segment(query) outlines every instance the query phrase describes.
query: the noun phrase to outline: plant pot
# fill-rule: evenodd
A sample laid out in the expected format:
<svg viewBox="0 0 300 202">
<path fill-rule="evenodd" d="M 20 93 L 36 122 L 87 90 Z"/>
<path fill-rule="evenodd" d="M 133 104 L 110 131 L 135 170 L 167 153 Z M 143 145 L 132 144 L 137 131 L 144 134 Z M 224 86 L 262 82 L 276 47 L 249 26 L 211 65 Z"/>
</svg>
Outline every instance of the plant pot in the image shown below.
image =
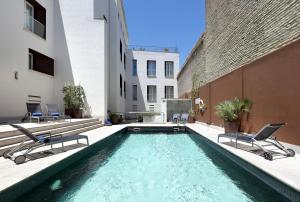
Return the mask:
<svg viewBox="0 0 300 202">
<path fill-rule="evenodd" d="M 82 118 L 82 110 L 80 109 L 65 109 L 65 114 L 71 116 L 71 118 Z"/>
<path fill-rule="evenodd" d="M 232 122 L 224 121 L 225 134 L 226 133 L 235 133 L 239 132 L 240 124 L 240 120 L 239 120 Z"/>
<path fill-rule="evenodd" d="M 120 117 L 116 114 L 112 114 L 110 117 L 110 122 L 111 120 L 112 124 L 118 124 L 119 122 Z"/>
<path fill-rule="evenodd" d="M 188 118 L 188 123 L 195 123 L 195 118 L 190 116 Z"/>
</svg>

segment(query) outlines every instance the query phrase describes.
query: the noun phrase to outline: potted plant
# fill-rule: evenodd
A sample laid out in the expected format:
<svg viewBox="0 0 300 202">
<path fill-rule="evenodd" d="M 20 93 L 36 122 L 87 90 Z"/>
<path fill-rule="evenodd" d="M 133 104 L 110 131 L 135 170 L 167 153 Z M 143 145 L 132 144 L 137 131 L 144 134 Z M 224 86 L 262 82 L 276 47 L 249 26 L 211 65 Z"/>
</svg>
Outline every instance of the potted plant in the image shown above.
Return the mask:
<svg viewBox="0 0 300 202">
<path fill-rule="evenodd" d="M 114 123 L 114 125 L 119 123 L 120 119 L 119 115 L 115 114 L 116 113 L 111 113 L 110 116 L 110 120 L 113 125 Z"/>
<path fill-rule="evenodd" d="M 63 97 L 65 108 L 65 113 L 66 115 L 70 115 L 73 118 L 82 118 L 83 111 L 86 107 L 86 98 L 83 87 L 81 85 L 77 85 L 77 86 L 71 83 L 67 83 L 63 88 L 64 98 Z"/>
<path fill-rule="evenodd" d="M 224 123 L 225 132 L 228 133 L 239 132 L 239 128 L 240 128 L 242 114 L 245 112 L 249 112 L 250 110 L 251 105 L 251 101 L 247 99 L 243 99 L 235 98 L 233 100 L 221 102 L 216 107 L 216 113 L 219 117 L 223 119 Z"/>
<path fill-rule="evenodd" d="M 188 123 L 195 123 L 195 114 L 193 110 L 190 110 L 189 112 Z"/>
</svg>

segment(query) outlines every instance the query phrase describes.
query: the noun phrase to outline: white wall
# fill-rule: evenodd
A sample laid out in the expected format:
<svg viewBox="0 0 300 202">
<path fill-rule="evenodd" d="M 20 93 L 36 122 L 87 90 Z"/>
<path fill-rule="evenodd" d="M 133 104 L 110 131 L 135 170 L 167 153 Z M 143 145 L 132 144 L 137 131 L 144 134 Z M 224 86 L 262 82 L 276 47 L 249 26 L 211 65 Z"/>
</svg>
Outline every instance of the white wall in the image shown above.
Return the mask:
<svg viewBox="0 0 300 202">
<path fill-rule="evenodd" d="M 54 102 L 54 89 L 53 85 L 54 81 L 54 77 L 28 69 L 28 49 L 31 48 L 49 57 L 54 58 L 54 52 L 53 43 L 54 39 L 53 34 L 54 30 L 53 15 L 53 1 L 43 0 L 38 0 L 37 2 L 47 9 L 46 24 L 46 40 L 38 36 L 32 32 L 24 29 L 24 1 L 22 0 L 14 1 L 6 1 L 0 8 L 0 28 L 1 26 L 0 39 L 0 92 L 1 96 L 0 103 L 0 119 L 15 118 L 23 117 L 27 111 L 25 104 L 29 95 L 41 96 L 42 105 Z M 18 72 L 19 78 L 18 80 L 14 80 L 14 72 Z"/>
<path fill-rule="evenodd" d="M 159 112 L 160 104 L 160 99 L 164 97 L 164 85 L 174 86 L 175 97 L 177 97 L 177 85 L 176 76 L 179 69 L 179 55 L 172 53 L 136 51 L 132 52 L 127 50 L 128 40 L 128 34 L 122 0 L 57 0 L 53 1 L 45 0 L 37 0 L 40 4 L 46 8 L 47 18 L 47 36 L 45 40 L 31 32 L 24 29 L 24 0 L 17 1 L 7 1 L 4 6 L 0 7 L 0 26 L 2 27 L 0 35 L 0 91 L 1 95 L 0 106 L 0 118 L 22 117 L 26 112 L 25 104 L 29 95 L 41 96 L 43 106 L 48 103 L 59 104 L 63 111 L 63 100 L 62 87 L 67 81 L 82 85 L 85 90 L 88 103 L 91 108 L 91 115 L 95 117 L 104 118 L 108 109 L 114 112 L 122 112 L 131 111 L 132 103 L 132 84 L 138 84 L 138 103 L 140 111 L 148 110 L 147 95 L 147 85 L 157 85 L 157 101 L 155 108 Z M 54 77 L 28 69 L 28 48 L 33 49 L 54 59 Z M 147 60 L 157 60 L 157 79 L 147 79 L 146 68 Z M 164 79 L 164 61 L 174 61 L 175 70 L 173 79 Z M 138 78 L 132 77 L 132 58 L 136 58 L 138 62 Z M 123 80 L 123 90 L 121 97 L 119 79 L 121 73 Z M 120 39 L 123 45 L 122 62 L 120 58 Z M 124 98 L 124 81 L 126 81 L 127 99 Z M 127 70 L 124 69 L 124 53 L 126 54 Z M 17 70 L 20 79 L 14 80 L 14 74 Z"/>
<path fill-rule="evenodd" d="M 174 86 L 174 98 L 178 97 L 177 81 L 176 76 L 179 71 L 179 54 L 177 53 L 156 52 L 140 51 L 131 51 L 132 56 L 129 58 L 128 67 L 126 73 L 127 73 L 128 87 L 127 86 L 128 96 L 126 110 L 128 111 L 132 111 L 132 105 L 138 105 L 138 111 L 149 111 L 149 105 L 155 105 L 155 111 L 160 112 L 161 110 L 161 99 L 165 98 L 164 86 Z M 150 104 L 147 100 L 147 85 L 156 85 L 157 91 L 157 102 L 155 103 L 150 102 Z M 156 60 L 156 78 L 147 78 L 147 60 Z M 165 61 L 174 61 L 174 78 L 165 78 Z M 138 85 L 138 96 L 137 101 L 132 101 L 132 85 Z M 137 76 L 132 76 L 132 59 L 137 59 Z"/>
<path fill-rule="evenodd" d="M 124 97 L 124 79 L 128 84 L 126 77 L 124 66 L 124 55 L 127 51 L 127 43 L 128 39 L 126 33 L 127 33 L 127 29 L 124 25 L 125 20 L 122 14 L 122 10 L 121 1 L 118 0 L 114 1 L 110 1 L 109 8 L 110 11 L 109 16 L 109 24 L 110 28 L 109 39 L 109 47 L 110 51 L 109 52 L 110 56 L 109 65 L 109 100 L 108 109 L 113 112 L 125 112 L 125 103 L 126 101 Z M 122 75 L 123 80 L 122 84 L 123 88 L 122 97 L 120 94 L 120 75 Z M 123 45 L 122 62 L 120 58 L 120 39 Z M 126 59 L 128 60 L 128 56 Z"/>
<path fill-rule="evenodd" d="M 91 116 L 102 118 L 106 115 L 107 107 L 107 89 L 106 76 L 108 71 L 106 53 L 107 48 L 105 43 L 107 36 L 107 26 L 105 20 L 101 19 L 94 19 L 94 0 L 60 0 L 55 4 L 57 12 L 55 16 L 57 26 L 59 31 L 55 33 L 56 43 L 56 52 L 55 57 L 56 61 L 55 65 L 57 76 L 55 77 L 57 97 L 61 100 L 62 96 L 61 91 L 62 85 L 68 81 L 72 81 L 76 84 L 82 85 L 86 93 L 87 101 L 91 108 Z"/>
</svg>

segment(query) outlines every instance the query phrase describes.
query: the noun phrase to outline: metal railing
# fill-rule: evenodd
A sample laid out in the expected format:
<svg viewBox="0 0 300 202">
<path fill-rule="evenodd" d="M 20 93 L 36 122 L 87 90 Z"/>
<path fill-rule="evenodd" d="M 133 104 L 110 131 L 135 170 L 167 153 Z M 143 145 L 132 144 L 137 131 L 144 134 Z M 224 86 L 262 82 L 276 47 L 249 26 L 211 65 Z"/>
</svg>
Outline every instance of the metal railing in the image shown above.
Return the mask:
<svg viewBox="0 0 300 202">
<path fill-rule="evenodd" d="M 27 17 L 27 22 L 25 22 L 25 28 L 36 34 L 41 37 L 45 39 L 46 37 L 46 29 L 45 25 L 38 21 L 32 17 Z"/>
<path fill-rule="evenodd" d="M 129 44 L 128 49 L 133 50 L 140 51 L 144 51 L 159 52 L 174 53 L 178 53 L 178 48 L 176 47 L 165 47 L 149 46 L 142 46 L 134 45 L 130 45 Z"/>
</svg>

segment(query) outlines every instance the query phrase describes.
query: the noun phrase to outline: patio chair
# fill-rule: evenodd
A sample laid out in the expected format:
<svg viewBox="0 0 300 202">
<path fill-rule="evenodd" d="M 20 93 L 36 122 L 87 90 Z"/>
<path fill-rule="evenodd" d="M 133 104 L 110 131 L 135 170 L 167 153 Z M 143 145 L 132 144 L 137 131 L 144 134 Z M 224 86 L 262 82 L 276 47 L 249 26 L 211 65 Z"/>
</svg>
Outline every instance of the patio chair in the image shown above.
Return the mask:
<svg viewBox="0 0 300 202">
<path fill-rule="evenodd" d="M 55 104 L 46 104 L 47 112 L 49 114 L 46 114 L 50 117 L 53 117 L 54 121 L 56 118 L 56 120 L 63 119 L 69 119 L 70 123 L 71 121 L 71 116 L 62 114 L 61 112 L 60 114 L 59 106 Z"/>
<path fill-rule="evenodd" d="M 54 120 L 54 117 L 50 116 L 44 116 L 40 103 L 27 103 L 26 102 L 27 112 L 25 116 L 22 120 L 22 122 L 29 118 L 29 120 L 31 123 L 33 119 L 37 120 L 38 123 L 40 123 L 40 121 L 47 119 Z"/>
<path fill-rule="evenodd" d="M 25 156 L 28 154 L 32 151 L 36 149 L 44 146 L 51 145 L 51 149 L 52 149 L 54 144 L 62 143 L 62 147 L 64 150 L 64 142 L 68 141 L 77 140 L 77 143 L 79 143 L 79 139 L 86 139 L 87 143 L 87 145 L 89 145 L 89 141 L 87 136 L 81 135 L 71 135 L 67 136 L 57 135 L 53 136 L 52 137 L 51 132 L 43 133 L 45 134 L 34 135 L 27 129 L 21 126 L 13 124 L 9 125 L 15 128 L 25 135 L 31 140 L 34 142 L 26 143 L 27 139 L 24 138 L 24 139 L 20 144 L 16 146 L 11 149 L 7 150 L 3 153 L 3 157 L 9 159 L 13 160 L 16 164 L 19 164 L 24 163 L 27 157 Z M 14 155 L 14 154 L 16 153 L 20 153 L 22 154 Z"/>
<path fill-rule="evenodd" d="M 180 114 L 176 113 L 177 114 L 173 114 L 172 119 L 173 124 L 174 123 L 178 123 L 180 120 Z"/>
<path fill-rule="evenodd" d="M 240 141 L 253 144 L 252 145 L 252 146 L 256 146 L 264 152 L 263 154 L 264 158 L 268 160 L 272 160 L 273 158 L 272 154 L 264 147 L 272 145 L 276 147 L 285 153 L 284 155 L 289 157 L 293 157 L 295 155 L 295 151 L 291 149 L 285 148 L 281 143 L 277 141 L 276 137 L 271 137 L 278 129 L 287 124 L 283 123 L 280 123 L 276 124 L 268 124 L 263 127 L 258 133 L 251 135 L 246 135 L 239 133 L 231 133 L 219 134 L 218 137 L 218 142 L 221 137 L 228 138 L 232 139 L 230 140 L 235 140 L 235 146 L 237 149 L 237 142 Z M 265 142 L 270 144 L 265 145 L 261 144 Z"/>
<path fill-rule="evenodd" d="M 189 114 L 185 113 L 184 112 L 181 116 L 181 122 L 185 123 L 189 122 L 188 121 Z"/>
</svg>

